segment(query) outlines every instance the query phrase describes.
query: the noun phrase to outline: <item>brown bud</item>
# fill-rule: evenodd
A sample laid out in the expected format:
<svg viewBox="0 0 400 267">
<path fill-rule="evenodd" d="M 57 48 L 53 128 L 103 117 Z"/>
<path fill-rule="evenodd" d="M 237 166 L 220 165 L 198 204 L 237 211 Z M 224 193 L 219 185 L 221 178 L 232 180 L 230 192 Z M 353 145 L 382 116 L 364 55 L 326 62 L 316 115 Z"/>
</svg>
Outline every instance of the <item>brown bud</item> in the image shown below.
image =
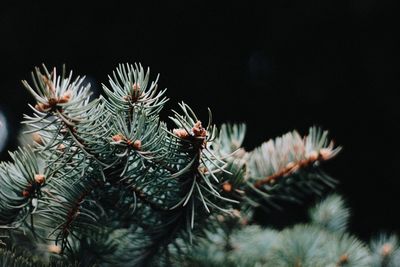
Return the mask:
<svg viewBox="0 0 400 267">
<path fill-rule="evenodd" d="M 112 136 L 113 141 L 118 142 L 123 140 L 124 139 L 122 135 L 121 134 L 117 134 L 117 135 Z"/>
<path fill-rule="evenodd" d="M 208 169 L 204 166 L 200 167 L 199 167 L 198 171 L 199 169 L 199 172 L 203 173 L 201 174 L 207 173 Z"/>
<path fill-rule="evenodd" d="M 314 151 L 311 151 L 308 155 L 308 159 L 313 162 L 317 160 L 318 158 L 318 154 L 319 156 L 318 152 Z"/>
<path fill-rule="evenodd" d="M 51 252 L 49 253 L 60 254 L 61 250 L 61 247 L 57 245 L 53 244 L 52 244 L 48 246 L 48 251 Z"/>
<path fill-rule="evenodd" d="M 30 196 L 30 192 L 26 190 L 25 189 L 22 193 L 23 196 L 25 197 L 29 197 Z"/>
<path fill-rule="evenodd" d="M 65 91 L 61 97 L 58 102 L 61 103 L 65 103 L 69 102 L 72 96 L 72 91 L 70 90 L 66 90 L 68 91 Z"/>
<path fill-rule="evenodd" d="M 38 132 L 34 132 L 33 134 L 32 132 L 32 138 L 35 144 L 36 143 L 40 145 L 43 145 L 43 140 L 41 136 Z"/>
<path fill-rule="evenodd" d="M 393 250 L 393 246 L 391 244 L 387 243 L 386 243 L 382 246 L 381 250 L 381 254 L 385 257 L 386 257 L 391 254 Z"/>
<path fill-rule="evenodd" d="M 349 259 L 349 256 L 346 254 L 344 254 L 340 256 L 338 264 L 340 266 L 345 264 L 348 263 Z"/>
<path fill-rule="evenodd" d="M 222 186 L 224 191 L 227 192 L 231 192 L 232 190 L 232 184 L 228 182 L 225 182 Z"/>
<path fill-rule="evenodd" d="M 46 105 L 42 103 L 38 103 L 35 105 L 35 109 L 41 112 L 46 112 L 48 108 L 47 105 Z"/>
<path fill-rule="evenodd" d="M 324 149 L 320 149 L 319 153 L 322 159 L 325 160 L 329 160 L 331 158 L 332 154 L 332 150 L 331 150 L 327 148 L 322 148 Z"/>
<path fill-rule="evenodd" d="M 45 176 L 42 174 L 36 174 L 34 178 L 36 183 L 42 185 L 45 181 Z"/>
<path fill-rule="evenodd" d="M 141 150 L 141 147 L 142 145 L 140 140 L 135 140 L 132 145 L 135 150 Z"/>
<path fill-rule="evenodd" d="M 197 121 L 193 127 L 200 128 L 202 128 L 202 124 L 201 121 Z"/>
<path fill-rule="evenodd" d="M 143 94 L 143 93 L 144 92 L 140 93 L 140 84 L 136 83 L 135 82 L 132 86 L 132 95 L 130 96 L 130 100 L 134 102 L 138 100 Z"/>
<path fill-rule="evenodd" d="M 49 98 L 48 101 L 48 105 L 45 106 L 48 106 L 48 108 L 53 107 L 58 103 L 58 100 L 57 99 L 52 97 L 53 98 Z"/>
<path fill-rule="evenodd" d="M 62 151 L 60 152 L 64 152 L 65 148 L 65 145 L 64 144 L 60 144 L 57 146 L 57 150 Z"/>
<path fill-rule="evenodd" d="M 180 138 L 184 139 L 188 138 L 189 134 L 188 133 L 185 129 L 181 129 L 182 128 L 178 129 L 173 129 L 173 133 Z"/>
<path fill-rule="evenodd" d="M 193 127 L 192 130 L 193 134 L 197 137 L 205 137 L 207 135 L 207 131 L 202 127 L 201 121 L 197 121 Z"/>
</svg>

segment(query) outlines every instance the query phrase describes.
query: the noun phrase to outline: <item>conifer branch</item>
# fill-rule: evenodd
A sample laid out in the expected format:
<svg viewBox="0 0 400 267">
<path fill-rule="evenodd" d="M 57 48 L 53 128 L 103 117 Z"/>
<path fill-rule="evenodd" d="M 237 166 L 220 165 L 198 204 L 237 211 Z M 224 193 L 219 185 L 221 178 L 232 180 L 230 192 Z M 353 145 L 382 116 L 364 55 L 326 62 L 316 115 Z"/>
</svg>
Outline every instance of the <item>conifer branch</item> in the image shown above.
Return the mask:
<svg viewBox="0 0 400 267">
<path fill-rule="evenodd" d="M 24 115 L 27 132 L 35 138 L 32 148 L 24 148 L 12 154 L 13 163 L 0 163 L 0 228 L 12 241 L 2 240 L 7 247 L 12 242 L 22 243 L 15 237 L 22 233 L 31 233 L 32 237 L 28 237 L 36 252 L 46 250 L 45 258 L 49 259 L 49 241 L 59 265 L 78 262 L 84 266 L 99 264 L 139 266 L 148 265 L 171 265 L 176 257 L 182 259 L 181 265 L 204 262 L 221 266 L 287 265 L 316 266 L 335 266 L 370 263 L 370 257 L 365 245 L 352 236 L 345 233 L 349 213 L 339 198 L 334 195 L 311 211 L 312 222 L 308 225 L 299 225 L 281 232 L 251 226 L 255 209 L 279 206 L 278 200 L 300 201 L 305 194 L 320 193 L 326 188 L 334 185 L 335 181 L 322 171 L 320 164 L 333 158 L 341 149 L 327 139 L 327 132 L 315 127 L 310 128 L 309 134 L 303 138 L 295 131 L 267 142 L 249 153 L 243 147 L 246 129 L 245 124 L 222 124 L 219 130 L 213 123 L 211 111 L 205 124 L 186 103 L 179 103 L 179 111 L 174 111 L 170 119 L 175 125 L 171 131 L 158 116 L 167 100 L 164 90 L 158 90 L 158 76 L 151 83 L 149 69 L 145 70 L 140 64 L 121 64 L 109 77 L 109 85 L 103 85 L 105 95 L 91 101 L 90 85 L 84 86 L 84 78 L 73 78 L 71 73 L 58 75 L 55 68 L 51 73 L 44 67 L 34 69 L 32 85 L 23 80 L 24 85 L 37 102 L 31 106 L 34 115 Z M 386 239 L 375 247 L 376 260 L 384 264 L 397 258 L 398 245 L 395 241 Z M 1 250 L 8 262 L 13 262 L 19 256 Z M 222 258 L 215 260 L 216 250 Z M 256 245 L 251 245 L 247 240 L 254 240 Z M 331 239 L 329 245 L 321 241 Z"/>
<path fill-rule="evenodd" d="M 262 187 L 263 185 L 275 183 L 280 177 L 284 177 L 292 174 L 296 172 L 300 169 L 304 169 L 320 162 L 327 161 L 333 157 L 333 153 L 331 149 L 324 148 L 317 152 L 312 151 L 307 158 L 296 161 L 289 162 L 284 168 L 280 169 L 275 173 L 257 181 L 254 184 L 255 187 L 258 188 Z M 335 150 L 335 154 L 337 153 Z"/>
</svg>

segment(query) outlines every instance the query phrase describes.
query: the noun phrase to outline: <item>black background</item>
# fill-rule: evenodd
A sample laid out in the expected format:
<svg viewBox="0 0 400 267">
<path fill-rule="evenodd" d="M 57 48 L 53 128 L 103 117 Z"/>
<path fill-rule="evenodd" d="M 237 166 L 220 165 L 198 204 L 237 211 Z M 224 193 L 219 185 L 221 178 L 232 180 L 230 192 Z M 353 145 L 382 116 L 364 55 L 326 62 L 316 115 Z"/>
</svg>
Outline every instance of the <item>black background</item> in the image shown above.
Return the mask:
<svg viewBox="0 0 400 267">
<path fill-rule="evenodd" d="M 207 106 L 212 108 L 216 124 L 228 121 L 247 122 L 248 130 L 245 146 L 250 149 L 267 139 L 295 129 L 305 134 L 308 127 L 315 124 L 330 130 L 330 134 L 344 149 L 340 156 L 325 166 L 327 171 L 340 181 L 338 192 L 344 195 L 353 211 L 351 229 L 362 238 L 367 238 L 379 230 L 400 232 L 399 200 L 400 196 L 399 111 L 397 91 L 400 83 L 399 69 L 398 10 L 392 2 L 373 0 L 333 1 L 287 1 L 283 0 L 251 4 L 229 4 L 217 7 L 212 2 L 194 1 L 190 4 L 146 4 L 130 1 L 130 5 L 113 1 L 106 5 L 98 1 L 84 5 L 67 1 L 63 4 L 14 1 L 0 8 L 0 108 L 7 116 L 11 129 L 11 137 L 17 136 L 20 121 L 24 112 L 29 112 L 26 102 L 33 102 L 20 83 L 20 79 L 29 79 L 31 69 L 43 62 L 50 67 L 65 64 L 77 74 L 87 75 L 93 86 L 101 91 L 101 83 L 107 83 L 107 76 L 119 63 L 138 62 L 151 67 L 153 78 L 160 72 L 159 87 L 168 89 L 170 99 L 163 117 L 170 115 L 169 108 L 176 108 L 179 101 L 185 101 L 205 118 Z M 16 148 L 16 141 L 12 138 L 7 147 L 10 151 Z M 7 153 L 2 153 L 0 159 L 7 159 Z"/>
</svg>

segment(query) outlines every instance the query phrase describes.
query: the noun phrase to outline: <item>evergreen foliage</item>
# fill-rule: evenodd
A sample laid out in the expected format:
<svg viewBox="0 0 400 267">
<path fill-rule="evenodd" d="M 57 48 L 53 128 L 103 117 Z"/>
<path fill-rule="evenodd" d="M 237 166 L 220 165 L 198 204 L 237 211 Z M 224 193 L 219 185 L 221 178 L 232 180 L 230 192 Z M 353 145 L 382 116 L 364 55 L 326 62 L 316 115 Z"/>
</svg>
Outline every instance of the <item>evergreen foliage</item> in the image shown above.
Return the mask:
<svg viewBox="0 0 400 267">
<path fill-rule="evenodd" d="M 221 230 L 228 226 L 222 224 L 219 230 L 212 232 L 205 238 L 191 248 L 189 252 L 185 254 L 184 260 L 180 259 L 177 263 L 183 262 L 188 266 L 321 266 L 400 266 L 398 242 L 395 236 L 382 235 L 372 241 L 370 247 L 350 234 L 346 232 L 346 227 L 349 211 L 344 205 L 342 198 L 336 195 L 331 195 L 311 209 L 311 221 L 307 224 L 299 224 L 280 231 L 269 228 L 264 228 L 257 225 L 245 225 L 237 226 L 229 232 Z"/>
<path fill-rule="evenodd" d="M 283 201 L 300 202 L 306 196 L 324 193 L 327 188 L 333 188 L 337 182 L 322 171 L 320 164 L 334 157 L 341 150 L 327 139 L 327 132 L 313 126 L 303 138 L 296 130 L 266 142 L 251 152 L 242 147 L 246 129 L 245 124 L 223 124 L 218 128 L 213 124 L 211 110 L 206 125 L 186 103 L 179 103 L 179 111 L 173 111 L 170 120 L 175 126 L 171 130 L 159 115 L 166 101 L 165 90 L 157 90 L 157 80 L 150 82 L 150 72 L 139 65 L 119 65 L 109 78 L 109 85 L 103 85 L 104 95 L 92 100 L 90 85 L 84 85 L 84 77 L 73 78 L 72 71 L 68 75 L 64 68 L 59 76 L 55 68 L 50 72 L 46 67 L 36 68 L 32 74 L 32 83 L 22 82 L 37 102 L 31 106 L 32 114 L 23 116 L 27 134 L 34 141 L 11 153 L 12 162 L 0 163 L 0 266 L 275 266 L 398 266 L 399 249 L 396 237 L 381 237 L 372 243 L 370 248 L 345 231 L 350 213 L 339 196 L 330 196 L 311 211 L 311 223 L 278 231 L 257 226 L 252 216 L 256 209 L 279 208 Z"/>
</svg>

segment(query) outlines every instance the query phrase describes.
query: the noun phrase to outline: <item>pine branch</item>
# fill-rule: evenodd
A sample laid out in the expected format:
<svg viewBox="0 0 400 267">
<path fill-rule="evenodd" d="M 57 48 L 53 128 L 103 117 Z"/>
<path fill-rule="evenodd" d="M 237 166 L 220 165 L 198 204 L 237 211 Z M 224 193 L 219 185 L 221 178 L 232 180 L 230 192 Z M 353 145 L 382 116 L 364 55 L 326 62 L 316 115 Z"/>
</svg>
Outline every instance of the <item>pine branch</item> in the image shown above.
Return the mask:
<svg viewBox="0 0 400 267">
<path fill-rule="evenodd" d="M 244 124 L 224 124 L 219 131 L 212 123 L 210 110 L 207 124 L 203 124 L 192 109 L 184 103 L 179 104 L 180 112 L 174 111 L 170 118 L 176 128 L 170 131 L 158 115 L 167 101 L 164 90 L 158 90 L 157 80 L 150 83 L 150 72 L 139 65 L 119 65 L 109 78 L 109 86 L 103 85 L 105 96 L 90 101 L 90 86 L 83 86 L 85 78 L 57 75 L 55 68 L 51 74 L 44 66 L 42 72 L 38 67 L 33 74 L 33 85 L 23 82 L 28 91 L 34 96 L 36 103 L 32 108 L 34 114 L 24 116 L 28 131 L 34 135 L 33 149 L 22 149 L 13 155 L 14 163 L 0 163 L 0 227 L 11 232 L 28 231 L 33 233 L 32 243 L 47 247 L 49 241 L 59 250 L 56 257 L 72 262 L 76 260 L 85 266 L 102 263 L 108 254 L 110 260 L 107 264 L 121 264 L 122 259 L 134 266 L 168 264 L 174 251 L 189 251 L 195 240 L 211 235 L 225 224 L 224 232 L 227 250 L 234 252 L 236 239 L 233 227 L 243 228 L 251 219 L 255 207 L 273 206 L 276 199 L 299 200 L 304 193 L 321 192 L 324 186 L 331 186 L 334 182 L 318 168 L 319 163 L 329 160 L 339 152 L 340 148 L 334 148 L 333 143 L 328 144 L 327 133 L 313 127 L 303 140 L 296 131 L 266 143 L 250 153 L 242 148 L 246 128 Z M 316 210 L 314 219 L 320 226 L 309 230 L 319 232 L 326 223 Z M 342 215 L 331 228 L 340 228 L 347 217 Z M 338 202 L 334 201 L 318 210 L 339 206 Z M 307 244 L 308 240 L 299 233 L 299 243 Z M 338 248 L 354 242 L 350 239 Z M 264 238 L 277 236 L 269 232 Z M 110 240 L 108 236 L 116 236 L 119 240 Z"/>
<path fill-rule="evenodd" d="M 82 233 L 93 228 L 100 217 L 96 213 L 96 206 L 89 202 L 87 200 L 95 186 L 99 186 L 90 181 L 78 180 L 74 180 L 71 185 L 68 181 L 57 181 L 57 183 L 52 183 L 50 189 L 44 190 L 44 195 L 39 201 L 40 208 L 34 213 L 37 226 L 42 229 L 50 229 L 47 239 L 54 241 L 56 245 L 60 243 L 62 252 L 70 246 L 68 237 L 71 235 L 76 236 L 75 231 Z"/>
<path fill-rule="evenodd" d="M 267 200 L 268 204 L 277 207 L 273 200 L 281 199 L 297 202 L 311 192 L 319 194 L 327 187 L 333 187 L 336 182 L 329 176 L 323 172 L 319 166 L 321 162 L 326 161 L 334 157 L 340 151 L 340 147 L 334 148 L 333 142 L 328 142 L 327 135 L 327 131 L 323 131 L 315 127 L 311 127 L 308 135 L 303 138 L 295 131 L 265 143 L 260 147 L 249 153 L 248 158 L 249 171 L 248 188 L 245 189 L 250 195 L 253 193 L 259 196 L 250 200 L 249 205 L 258 205 L 259 198 Z"/>
<path fill-rule="evenodd" d="M 318 225 L 329 231 L 336 232 L 345 232 L 347 229 L 347 224 L 349 220 L 350 213 L 348 208 L 346 208 L 344 202 L 342 198 L 336 195 L 331 195 L 324 200 L 324 201 L 317 205 L 312 209 L 310 211 L 310 217 L 313 224 Z"/>
<path fill-rule="evenodd" d="M 2 249 L 0 249 L 0 266 L 19 267 L 30 267 L 37 266 L 37 264 L 33 263 L 29 258 L 17 255 L 11 251 L 7 251 Z"/>
<path fill-rule="evenodd" d="M 2 201 L 0 203 L 0 228 L 12 228 L 20 226 L 29 215 L 29 213 L 37 207 L 37 199 L 41 194 L 41 187 L 45 182 L 46 176 L 43 171 L 39 170 L 38 164 L 33 152 L 30 148 L 24 150 L 20 148 L 18 152 L 10 153 L 10 155 L 14 162 L 12 163 L 6 163 L 4 162 L 0 164 L 0 196 Z"/>
<path fill-rule="evenodd" d="M 317 209 L 319 214 L 329 214 L 324 225 L 319 223 L 299 224 L 281 231 L 270 229 L 264 229 L 258 226 L 252 225 L 239 227 L 231 224 L 232 220 L 220 223 L 216 230 L 207 233 L 206 237 L 201 239 L 182 256 L 178 254 L 174 254 L 174 263 L 184 266 L 389 266 L 375 263 L 366 244 L 361 242 L 357 238 L 342 231 L 331 231 L 330 226 L 335 224 L 335 215 L 339 215 L 349 211 L 342 206 L 332 209 L 333 202 L 344 202 L 337 196 L 331 196 L 314 208 L 314 213 Z M 377 247 L 381 254 L 383 247 L 388 247 L 382 244 L 394 244 L 395 240 L 393 238 L 389 241 L 384 239 Z M 383 251 L 390 252 L 394 256 L 398 247 L 391 245 L 389 249 Z M 396 263 L 390 266 L 397 266 Z"/>
<path fill-rule="evenodd" d="M 396 235 L 381 234 L 370 241 L 370 248 L 372 253 L 371 262 L 371 266 L 376 267 L 395 267 L 400 265 L 400 248 L 398 238 Z"/>
<path fill-rule="evenodd" d="M 300 169 L 303 169 L 321 162 L 329 160 L 339 153 L 341 149 L 340 147 L 334 149 L 334 145 L 332 141 L 327 146 L 327 131 L 321 132 L 320 129 L 313 127 L 310 131 L 309 135 L 301 139 L 300 136 L 296 131 L 287 134 L 275 140 L 271 140 L 264 144 L 259 148 L 254 151 L 250 157 L 251 163 L 255 165 L 254 177 L 257 181 L 253 184 L 257 189 L 267 184 L 273 184 L 278 178 L 290 175 L 296 172 Z M 262 178 L 256 178 L 261 176 L 265 176 Z"/>
</svg>

